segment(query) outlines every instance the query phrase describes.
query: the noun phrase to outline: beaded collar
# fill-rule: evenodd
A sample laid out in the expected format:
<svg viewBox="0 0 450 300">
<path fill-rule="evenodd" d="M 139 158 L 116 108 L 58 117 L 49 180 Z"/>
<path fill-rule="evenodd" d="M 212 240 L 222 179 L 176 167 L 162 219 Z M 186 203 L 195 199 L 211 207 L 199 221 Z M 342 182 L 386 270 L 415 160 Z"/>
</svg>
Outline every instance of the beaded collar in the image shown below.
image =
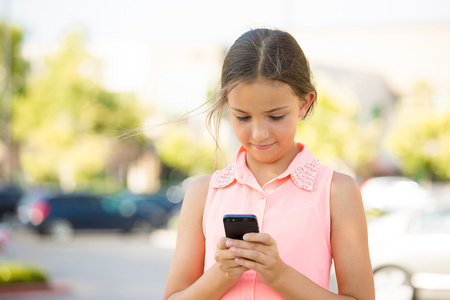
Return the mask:
<svg viewBox="0 0 450 300">
<path fill-rule="evenodd" d="M 312 191 L 313 186 L 321 163 L 315 158 L 311 151 L 302 144 L 298 144 L 302 151 L 296 156 L 291 164 L 285 172 L 276 178 L 285 177 L 289 175 L 296 186 L 307 191 Z M 218 171 L 218 175 L 213 186 L 215 188 L 223 188 L 231 184 L 235 180 L 239 180 L 240 176 L 236 176 L 237 170 L 236 165 L 238 164 L 241 168 L 245 163 L 245 151 L 242 147 L 238 153 L 236 159 L 225 168 Z M 250 172 L 246 166 L 244 167 Z M 244 161 L 242 166 L 242 160 Z M 235 162 L 237 161 L 241 164 Z"/>
</svg>

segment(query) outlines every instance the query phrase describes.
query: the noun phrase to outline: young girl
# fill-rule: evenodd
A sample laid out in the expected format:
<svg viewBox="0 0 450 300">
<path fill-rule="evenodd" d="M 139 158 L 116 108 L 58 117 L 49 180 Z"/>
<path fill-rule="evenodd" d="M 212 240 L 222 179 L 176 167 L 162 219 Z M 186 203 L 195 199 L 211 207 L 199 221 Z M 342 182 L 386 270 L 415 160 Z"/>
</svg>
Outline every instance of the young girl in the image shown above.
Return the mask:
<svg viewBox="0 0 450 300">
<path fill-rule="evenodd" d="M 230 49 L 223 63 L 220 96 L 210 112 L 209 119 L 217 115 L 216 134 L 224 107 L 228 109 L 235 134 L 241 145 L 235 159 L 228 167 L 194 181 L 187 191 L 180 215 L 176 249 L 166 284 L 164 299 L 253 299 L 257 300 L 286 299 L 374 299 L 374 287 L 368 248 L 366 221 L 358 186 L 354 180 L 321 164 L 306 146 L 295 142 L 298 120 L 307 117 L 312 110 L 316 97 L 308 62 L 298 44 L 290 34 L 279 30 L 255 29 L 240 36 Z M 260 233 L 247 233 L 242 241 L 224 238 L 223 218 L 224 214 L 253 214 L 257 216 Z M 339 295 L 328 291 L 332 258 L 335 266 Z"/>
</svg>

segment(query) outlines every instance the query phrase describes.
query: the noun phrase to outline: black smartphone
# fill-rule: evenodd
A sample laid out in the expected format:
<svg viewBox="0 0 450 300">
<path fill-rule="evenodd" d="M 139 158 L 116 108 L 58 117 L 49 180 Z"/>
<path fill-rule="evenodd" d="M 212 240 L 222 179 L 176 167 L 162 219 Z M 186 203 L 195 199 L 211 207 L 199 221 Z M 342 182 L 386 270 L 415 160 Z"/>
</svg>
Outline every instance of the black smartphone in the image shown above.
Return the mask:
<svg viewBox="0 0 450 300">
<path fill-rule="evenodd" d="M 226 237 L 234 239 L 238 239 L 243 240 L 244 234 L 252 232 L 259 232 L 259 229 L 256 216 L 251 214 L 228 214 L 223 217 L 224 226 Z"/>
</svg>

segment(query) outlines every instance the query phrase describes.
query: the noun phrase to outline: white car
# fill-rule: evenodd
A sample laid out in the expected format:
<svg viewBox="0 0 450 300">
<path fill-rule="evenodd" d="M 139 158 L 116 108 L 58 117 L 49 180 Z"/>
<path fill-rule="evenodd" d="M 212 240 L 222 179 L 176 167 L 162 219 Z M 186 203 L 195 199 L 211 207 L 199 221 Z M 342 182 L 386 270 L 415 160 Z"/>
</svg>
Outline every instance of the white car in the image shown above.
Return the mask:
<svg viewBox="0 0 450 300">
<path fill-rule="evenodd" d="M 364 207 L 366 211 L 370 211 L 374 210 L 385 213 L 389 213 L 397 211 L 401 209 L 415 209 L 424 207 L 428 205 L 429 191 L 413 180 L 405 177 L 388 176 L 384 177 L 376 177 L 365 180 L 360 186 Z"/>
<path fill-rule="evenodd" d="M 383 216 L 369 222 L 369 243 L 375 283 L 377 300 L 384 300 L 388 299 L 397 300 L 450 299 L 450 202 L 444 205 L 431 205 L 422 209 L 401 211 Z"/>
</svg>

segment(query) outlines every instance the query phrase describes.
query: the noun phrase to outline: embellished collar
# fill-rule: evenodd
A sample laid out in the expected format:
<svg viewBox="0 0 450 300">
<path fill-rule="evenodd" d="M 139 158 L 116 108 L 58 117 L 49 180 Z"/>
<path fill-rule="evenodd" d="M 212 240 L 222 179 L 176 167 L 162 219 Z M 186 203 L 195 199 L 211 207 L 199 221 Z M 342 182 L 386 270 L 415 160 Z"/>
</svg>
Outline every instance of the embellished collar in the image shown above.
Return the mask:
<svg viewBox="0 0 450 300">
<path fill-rule="evenodd" d="M 312 191 L 313 186 L 320 166 L 320 162 L 315 157 L 311 151 L 304 145 L 300 143 L 296 143 L 300 151 L 290 164 L 287 170 L 272 180 L 280 179 L 289 176 L 297 187 L 307 191 Z M 231 184 L 235 180 L 240 183 L 247 184 L 249 177 L 253 175 L 246 165 L 246 151 L 242 146 L 239 150 L 235 160 L 229 164 L 226 168 L 218 171 L 218 175 L 213 184 L 213 188 L 223 188 Z"/>
</svg>

